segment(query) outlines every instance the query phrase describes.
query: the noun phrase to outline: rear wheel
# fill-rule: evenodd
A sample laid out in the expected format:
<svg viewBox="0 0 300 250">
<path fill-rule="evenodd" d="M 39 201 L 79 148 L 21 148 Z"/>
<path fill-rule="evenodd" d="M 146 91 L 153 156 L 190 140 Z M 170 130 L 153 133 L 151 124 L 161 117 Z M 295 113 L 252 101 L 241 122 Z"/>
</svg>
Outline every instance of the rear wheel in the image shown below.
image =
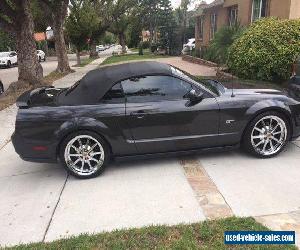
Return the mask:
<svg viewBox="0 0 300 250">
<path fill-rule="evenodd" d="M 93 132 L 87 131 L 82 131 L 69 135 L 63 142 L 60 149 L 60 157 L 67 171 L 72 175 L 79 178 L 84 179 L 92 178 L 98 176 L 103 172 L 106 165 L 109 161 L 110 157 L 110 152 L 106 142 L 97 134 Z"/>
<path fill-rule="evenodd" d="M 2 83 L 0 81 L 0 96 L 4 91 L 4 87 Z"/>
<path fill-rule="evenodd" d="M 251 153 L 258 157 L 263 158 L 269 158 L 274 156 L 278 154 L 283 150 L 287 143 L 290 136 L 290 130 L 289 123 L 283 114 L 275 112 L 268 112 L 258 116 L 251 122 L 246 130 L 243 140 L 243 145 L 246 150 Z"/>
</svg>

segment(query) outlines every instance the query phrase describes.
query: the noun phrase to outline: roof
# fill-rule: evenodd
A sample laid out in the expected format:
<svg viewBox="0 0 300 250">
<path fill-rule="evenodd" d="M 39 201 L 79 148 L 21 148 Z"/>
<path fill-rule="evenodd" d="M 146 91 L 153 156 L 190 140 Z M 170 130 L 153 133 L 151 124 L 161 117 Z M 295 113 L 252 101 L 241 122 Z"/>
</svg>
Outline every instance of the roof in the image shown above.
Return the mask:
<svg viewBox="0 0 300 250">
<path fill-rule="evenodd" d="M 114 84 L 132 77 L 142 76 L 149 75 L 172 75 L 171 69 L 169 65 L 157 62 L 148 61 L 146 62 L 140 62 L 128 63 L 102 67 L 98 69 L 93 70 L 88 73 L 81 79 L 76 88 L 68 95 L 63 97 L 60 101 L 67 105 L 91 104 L 99 102 L 99 101 Z"/>
<path fill-rule="evenodd" d="M 34 33 L 34 37 L 35 41 L 39 42 L 40 41 L 45 41 L 46 40 L 46 36 L 45 33 L 41 32 L 42 33 Z"/>
<path fill-rule="evenodd" d="M 208 9 L 218 6 L 220 6 L 224 4 L 224 0 L 216 0 L 209 4 L 205 4 L 207 3 L 202 1 L 199 5 L 197 9 L 195 15 L 194 13 L 194 17 L 202 16 L 203 15 L 205 10 Z"/>
<path fill-rule="evenodd" d="M 225 4 L 224 3 L 224 0 L 216 0 L 214 1 L 210 4 L 203 6 L 203 9 L 207 9 L 221 5 Z"/>
</svg>

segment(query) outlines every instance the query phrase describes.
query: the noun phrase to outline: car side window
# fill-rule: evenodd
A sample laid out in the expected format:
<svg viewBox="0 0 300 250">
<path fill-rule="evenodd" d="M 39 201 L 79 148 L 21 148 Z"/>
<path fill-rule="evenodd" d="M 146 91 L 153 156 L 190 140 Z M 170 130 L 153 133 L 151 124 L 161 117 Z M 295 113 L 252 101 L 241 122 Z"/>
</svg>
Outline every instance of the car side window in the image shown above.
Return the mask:
<svg viewBox="0 0 300 250">
<path fill-rule="evenodd" d="M 171 100 L 182 99 L 186 99 L 187 92 L 188 94 L 192 88 L 192 85 L 178 78 L 173 77 L 169 76 L 145 76 L 141 77 L 131 78 L 121 82 L 127 101 L 133 103 L 137 102 L 156 101 Z"/>
<path fill-rule="evenodd" d="M 101 100 L 102 103 L 110 103 L 112 104 L 123 103 L 125 102 L 125 98 L 124 93 L 122 87 L 120 83 L 117 83 L 105 94 Z"/>
</svg>

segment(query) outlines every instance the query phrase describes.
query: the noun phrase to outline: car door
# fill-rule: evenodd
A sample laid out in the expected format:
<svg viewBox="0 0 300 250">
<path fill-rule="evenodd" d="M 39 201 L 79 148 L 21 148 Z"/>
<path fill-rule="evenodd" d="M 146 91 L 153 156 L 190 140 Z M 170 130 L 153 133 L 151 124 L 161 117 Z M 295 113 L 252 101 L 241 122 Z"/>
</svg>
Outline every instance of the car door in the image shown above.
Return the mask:
<svg viewBox="0 0 300 250">
<path fill-rule="evenodd" d="M 130 142 L 135 144 L 139 153 L 155 153 L 177 151 L 195 149 L 214 146 L 217 142 L 218 137 L 219 117 L 219 107 L 215 98 L 207 93 L 204 93 L 203 100 L 198 103 L 191 105 L 188 95 L 192 89 L 199 91 L 196 86 L 184 80 L 174 77 L 173 76 L 147 76 L 129 79 L 121 82 L 126 98 L 126 117 L 134 139 Z"/>
</svg>

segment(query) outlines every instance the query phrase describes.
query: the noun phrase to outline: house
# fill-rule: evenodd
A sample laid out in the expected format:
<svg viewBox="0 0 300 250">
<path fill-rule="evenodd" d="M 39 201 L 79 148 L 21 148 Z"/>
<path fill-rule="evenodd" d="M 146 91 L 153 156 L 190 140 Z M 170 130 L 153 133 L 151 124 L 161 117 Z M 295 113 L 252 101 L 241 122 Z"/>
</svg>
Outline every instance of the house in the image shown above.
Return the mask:
<svg viewBox="0 0 300 250">
<path fill-rule="evenodd" d="M 39 33 L 34 33 L 34 38 L 36 42 L 46 41 L 44 40 L 46 40 L 46 36 L 45 33 L 41 32 Z"/>
<path fill-rule="evenodd" d="M 195 15 L 196 19 L 195 31 L 196 45 L 196 49 L 199 51 L 208 46 L 210 41 L 214 38 L 214 36 L 218 29 L 225 25 L 233 25 L 238 22 L 243 26 L 247 26 L 256 20 L 265 17 L 272 16 L 284 19 L 289 19 L 300 18 L 300 0 L 214 0 L 211 4 L 207 4 L 203 0 L 198 7 L 197 12 Z"/>
</svg>

